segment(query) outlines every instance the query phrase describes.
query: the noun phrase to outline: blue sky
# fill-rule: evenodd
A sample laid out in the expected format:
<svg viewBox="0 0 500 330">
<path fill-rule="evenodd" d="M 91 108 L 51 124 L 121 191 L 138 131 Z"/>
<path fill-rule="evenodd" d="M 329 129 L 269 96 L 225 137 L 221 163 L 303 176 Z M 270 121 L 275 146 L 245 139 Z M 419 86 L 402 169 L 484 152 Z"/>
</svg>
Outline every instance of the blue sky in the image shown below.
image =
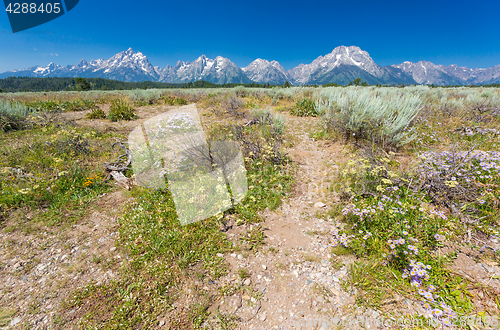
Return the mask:
<svg viewBox="0 0 500 330">
<path fill-rule="evenodd" d="M 173 65 L 179 60 L 192 61 L 202 54 L 212 58 L 220 55 L 229 58 L 241 68 L 257 58 L 279 61 L 287 70 L 301 63 L 309 63 L 317 57 L 331 52 L 335 47 L 356 45 L 368 52 L 378 65 L 387 65 L 410 61 L 427 60 L 437 64 L 477 67 L 489 67 L 500 64 L 500 0 L 463 1 L 433 0 L 403 1 L 399 0 L 283 1 L 240 0 L 236 1 L 174 1 L 80 0 L 79 4 L 71 11 L 59 18 L 40 26 L 13 35 L 6 12 L 0 13 L 0 72 L 54 62 L 61 65 L 76 64 L 82 59 L 108 58 L 130 47 L 145 54 L 153 64 L 162 67 Z"/>
</svg>

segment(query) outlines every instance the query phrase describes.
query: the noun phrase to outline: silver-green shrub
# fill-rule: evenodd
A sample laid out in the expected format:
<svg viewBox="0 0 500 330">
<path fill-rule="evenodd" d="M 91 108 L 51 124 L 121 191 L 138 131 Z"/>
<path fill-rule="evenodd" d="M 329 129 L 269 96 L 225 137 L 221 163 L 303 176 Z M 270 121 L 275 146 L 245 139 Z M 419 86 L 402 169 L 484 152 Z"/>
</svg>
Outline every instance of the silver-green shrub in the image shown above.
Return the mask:
<svg viewBox="0 0 500 330">
<path fill-rule="evenodd" d="M 0 130 L 6 131 L 11 130 L 21 129 L 27 122 L 28 116 L 34 114 L 34 111 L 26 106 L 20 103 L 16 103 L 8 101 L 4 101 L 0 100 Z"/>
<path fill-rule="evenodd" d="M 274 134 L 278 136 L 282 136 L 284 132 L 285 128 L 285 119 L 284 115 L 280 114 L 273 113 L 269 107 L 264 109 L 257 108 L 253 110 L 253 115 L 256 120 L 261 124 L 268 125 L 272 128 Z"/>
<path fill-rule="evenodd" d="M 327 129 L 340 131 L 348 137 L 353 137 L 357 139 L 367 139 L 374 142 L 397 146 L 410 142 L 414 138 L 410 124 L 422 107 L 420 96 L 415 93 L 388 88 L 366 88 L 360 87 L 337 88 L 324 88 L 320 93 L 316 104 L 318 112 L 323 119 Z"/>
</svg>

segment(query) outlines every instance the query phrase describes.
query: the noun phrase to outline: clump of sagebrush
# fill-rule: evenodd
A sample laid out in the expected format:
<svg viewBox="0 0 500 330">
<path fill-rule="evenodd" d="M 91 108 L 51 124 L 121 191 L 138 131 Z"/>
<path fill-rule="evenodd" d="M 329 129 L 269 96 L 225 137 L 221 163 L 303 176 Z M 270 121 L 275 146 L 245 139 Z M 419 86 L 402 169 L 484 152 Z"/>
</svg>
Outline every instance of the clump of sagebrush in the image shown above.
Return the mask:
<svg viewBox="0 0 500 330">
<path fill-rule="evenodd" d="M 294 107 L 292 107 L 291 112 L 292 116 L 293 115 L 305 117 L 306 116 L 311 116 L 316 117 L 318 114 L 315 101 L 311 99 L 307 98 L 304 98 L 298 101 L 297 101 Z"/>
<path fill-rule="evenodd" d="M 110 111 L 107 117 L 110 120 L 114 122 L 122 120 L 132 120 L 137 118 L 135 111 L 129 103 L 123 99 L 115 99 L 111 101 Z"/>
<path fill-rule="evenodd" d="M 28 122 L 28 117 L 34 114 L 34 111 L 30 108 L 22 104 L 18 103 L 14 103 L 7 101 L 0 101 L 0 130 L 4 131 L 22 129 Z"/>
<path fill-rule="evenodd" d="M 254 121 L 255 121 L 261 124 L 268 125 L 271 129 L 271 133 L 276 136 L 282 136 L 284 132 L 285 126 L 285 119 L 284 115 L 280 114 L 274 114 L 269 107 L 264 109 L 257 108 L 253 110 L 254 114 Z"/>
<path fill-rule="evenodd" d="M 106 114 L 105 113 L 101 108 L 97 107 L 94 107 L 91 112 L 86 115 L 86 118 L 89 119 L 104 119 L 106 118 Z"/>
<path fill-rule="evenodd" d="M 417 94 L 403 92 L 390 89 L 385 90 L 354 87 L 355 88 L 326 88 L 322 91 L 316 104 L 318 112 L 324 121 L 326 131 L 337 132 L 344 135 L 346 139 L 365 140 L 385 146 L 400 146 L 412 141 L 415 137 L 411 128 L 413 120 L 421 109 L 422 102 Z"/>
<path fill-rule="evenodd" d="M 160 100 L 162 92 L 162 90 L 156 89 L 149 89 L 145 90 L 141 89 L 137 89 L 129 92 L 128 93 L 129 99 L 134 102 L 135 105 L 137 106 L 152 105 L 156 103 Z"/>
</svg>

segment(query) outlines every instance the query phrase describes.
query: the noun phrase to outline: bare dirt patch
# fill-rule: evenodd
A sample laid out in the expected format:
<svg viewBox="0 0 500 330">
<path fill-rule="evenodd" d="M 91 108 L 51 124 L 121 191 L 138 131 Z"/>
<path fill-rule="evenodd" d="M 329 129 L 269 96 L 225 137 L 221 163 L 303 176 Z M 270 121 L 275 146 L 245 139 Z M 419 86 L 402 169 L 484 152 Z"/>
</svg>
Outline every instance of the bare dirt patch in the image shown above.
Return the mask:
<svg viewBox="0 0 500 330">
<path fill-rule="evenodd" d="M 108 194 L 103 194 L 97 203 L 97 207 L 93 208 L 89 217 L 70 227 L 56 228 L 39 227 L 35 233 L 27 234 L 17 230 L 10 232 L 1 231 L 0 238 L 2 245 L 0 256 L 0 282 L 3 283 L 0 304 L 2 310 L 13 309 L 17 312 L 9 324 L 16 328 L 43 329 L 62 321 L 57 313 L 61 304 L 75 289 L 83 287 L 92 282 L 96 283 L 103 282 L 115 277 L 117 269 L 127 257 L 114 245 L 118 234 L 115 213 L 127 199 L 119 190 Z M 72 318 L 74 310 L 64 317 L 66 322 Z M 11 220 L 5 222 L 6 228 Z"/>
</svg>

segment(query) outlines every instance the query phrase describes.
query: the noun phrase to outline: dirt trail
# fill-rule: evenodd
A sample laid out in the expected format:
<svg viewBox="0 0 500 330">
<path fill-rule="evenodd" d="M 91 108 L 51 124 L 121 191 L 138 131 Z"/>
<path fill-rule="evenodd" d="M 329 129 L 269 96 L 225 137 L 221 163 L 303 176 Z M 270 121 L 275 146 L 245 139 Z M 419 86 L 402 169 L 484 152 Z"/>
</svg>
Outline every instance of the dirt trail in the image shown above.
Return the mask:
<svg viewBox="0 0 500 330">
<path fill-rule="evenodd" d="M 334 269 L 331 264 L 330 243 L 330 233 L 334 226 L 334 222 L 316 217 L 328 210 L 332 204 L 339 201 L 336 191 L 330 190 L 330 180 L 338 169 L 337 163 L 343 159 L 342 146 L 338 144 L 326 144 L 322 141 L 315 141 L 308 136 L 310 129 L 317 119 L 306 119 L 287 116 L 287 127 L 295 137 L 295 145 L 287 151 L 297 166 L 297 184 L 293 196 L 274 212 L 267 210 L 263 212 L 265 232 L 267 237 L 263 253 L 251 254 L 245 258 L 241 255 L 233 254 L 226 256 L 232 268 L 233 277 L 239 268 L 248 269 L 252 275 L 247 283 L 261 299 L 253 299 L 250 295 L 228 297 L 221 306 L 222 311 L 234 312 L 240 319 L 239 329 L 331 329 L 335 317 L 352 315 L 354 302 L 353 293 L 345 292 L 339 284 L 346 279 L 350 258 L 343 258 L 344 266 Z M 276 252 L 268 253 L 269 248 Z M 357 328 L 351 325 L 350 329 Z"/>
</svg>

